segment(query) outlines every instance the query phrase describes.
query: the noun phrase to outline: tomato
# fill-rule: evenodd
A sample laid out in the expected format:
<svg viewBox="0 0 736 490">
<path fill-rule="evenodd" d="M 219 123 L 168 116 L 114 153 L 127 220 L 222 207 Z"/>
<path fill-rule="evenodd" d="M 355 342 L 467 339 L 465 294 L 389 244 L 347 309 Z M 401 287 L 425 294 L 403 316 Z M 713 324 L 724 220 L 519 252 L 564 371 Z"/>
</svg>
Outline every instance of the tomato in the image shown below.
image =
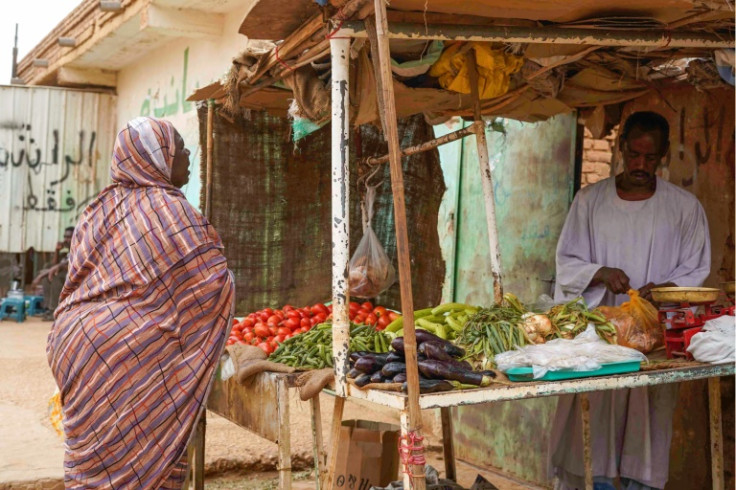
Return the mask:
<svg viewBox="0 0 736 490">
<path fill-rule="evenodd" d="M 270 308 L 266 308 L 262 310 L 262 311 L 266 313 L 270 316 L 271 315 L 273 315 L 274 311 Z"/>
<path fill-rule="evenodd" d="M 244 334 L 254 331 L 252 327 L 244 327 L 241 332 Z"/>
<path fill-rule="evenodd" d="M 315 316 L 310 319 L 310 326 L 312 326 L 312 327 L 320 323 L 318 320 L 318 317 Z"/>
<path fill-rule="evenodd" d="M 253 327 L 254 323 L 254 320 L 250 316 L 245 318 L 241 321 L 241 326 L 246 327 Z"/>
<path fill-rule="evenodd" d="M 274 341 L 278 343 L 282 343 L 286 338 L 286 336 L 284 335 L 277 335 L 274 339 Z"/>
<path fill-rule="evenodd" d="M 267 320 L 270 316 L 271 315 L 265 312 L 261 312 L 258 314 L 258 318 L 263 322 L 267 321 Z"/>
<path fill-rule="evenodd" d="M 267 327 L 269 331 L 270 336 L 272 337 L 276 335 L 279 327 L 278 327 L 274 325 Z"/>
<path fill-rule="evenodd" d="M 226 342 L 226 346 L 229 346 L 234 344 L 235 342 L 234 340 L 230 339 L 229 338 Z"/>
<path fill-rule="evenodd" d="M 287 317 L 291 319 L 301 320 L 301 316 L 299 312 L 295 310 L 292 310 L 287 312 Z"/>
<path fill-rule="evenodd" d="M 279 346 L 279 344 L 276 340 L 276 338 L 275 338 L 270 342 L 271 344 L 271 352 L 275 351 Z"/>
<path fill-rule="evenodd" d="M 359 303 L 350 301 L 352 302 L 349 303 L 349 309 L 352 310 L 358 310 L 362 307 L 361 306 Z"/>
<path fill-rule="evenodd" d="M 290 335 L 285 336 L 286 341 L 287 340 L 293 337 L 295 335 L 292 333 L 288 334 Z"/>
<path fill-rule="evenodd" d="M 362 302 L 361 308 L 362 310 L 370 312 L 373 310 L 373 306 L 371 302 L 364 302 L 363 304 Z"/>
<path fill-rule="evenodd" d="M 331 313 L 332 313 L 333 309 L 333 305 L 328 305 L 330 306 L 327 306 L 328 311 Z"/>
<path fill-rule="evenodd" d="M 402 315 L 392 311 L 388 311 L 388 317 L 391 322 L 392 322 Z"/>
<path fill-rule="evenodd" d="M 327 317 L 326 314 L 327 313 L 322 312 L 318 314 L 313 318 L 317 319 L 317 323 L 323 323 L 325 322 Z"/>
<path fill-rule="evenodd" d="M 385 315 L 378 317 L 377 327 L 375 328 L 382 330 L 386 328 L 391 322 L 389 316 Z"/>
<path fill-rule="evenodd" d="M 317 304 L 313 305 L 310 309 L 314 315 L 319 314 L 324 312 L 326 315 L 327 309 L 323 304 Z"/>
<path fill-rule="evenodd" d="M 301 308 L 300 311 L 302 313 L 302 317 L 311 317 L 313 314 L 310 308 L 308 307 L 303 307 L 305 308 Z"/>
<path fill-rule="evenodd" d="M 269 336 L 270 332 L 269 328 L 261 323 L 258 323 L 254 328 L 253 332 L 257 337 L 264 338 Z"/>
<path fill-rule="evenodd" d="M 287 318 L 282 324 L 282 326 L 288 329 L 292 330 L 299 327 L 300 325 L 300 320 L 295 319 L 291 318 Z"/>
<path fill-rule="evenodd" d="M 277 335 L 281 336 L 285 336 L 291 333 L 291 329 L 287 327 L 278 327 L 277 331 Z"/>
<path fill-rule="evenodd" d="M 266 354 L 270 354 L 272 352 L 272 348 L 270 344 L 266 342 L 262 342 L 258 344 L 257 347 L 263 350 Z"/>
<path fill-rule="evenodd" d="M 354 323 L 359 324 L 364 324 L 366 316 L 362 313 L 359 313 L 361 314 L 356 315 L 353 321 Z"/>
<path fill-rule="evenodd" d="M 378 317 L 385 315 L 386 315 L 387 311 L 387 310 L 385 307 L 381 306 L 377 306 L 373 311 L 374 314 Z"/>
<path fill-rule="evenodd" d="M 283 306 L 282 311 L 286 313 L 290 312 L 294 310 L 294 307 L 288 304 Z"/>
<path fill-rule="evenodd" d="M 266 322 L 268 326 L 277 326 L 279 323 L 281 319 L 277 316 L 275 315 L 273 315 L 269 317 Z"/>
<path fill-rule="evenodd" d="M 246 342 L 250 343 L 256 336 L 251 332 L 247 332 L 249 333 L 244 334 L 243 338 Z"/>
<path fill-rule="evenodd" d="M 302 318 L 300 322 L 300 326 L 303 327 L 307 327 L 311 326 L 311 323 L 309 318 Z"/>
<path fill-rule="evenodd" d="M 367 315 L 365 320 L 367 325 L 375 326 L 378 320 L 375 314 L 371 313 Z"/>
<path fill-rule="evenodd" d="M 299 329 L 299 333 L 304 333 L 308 332 L 311 328 L 311 326 L 306 326 L 308 327 L 302 327 Z"/>
</svg>

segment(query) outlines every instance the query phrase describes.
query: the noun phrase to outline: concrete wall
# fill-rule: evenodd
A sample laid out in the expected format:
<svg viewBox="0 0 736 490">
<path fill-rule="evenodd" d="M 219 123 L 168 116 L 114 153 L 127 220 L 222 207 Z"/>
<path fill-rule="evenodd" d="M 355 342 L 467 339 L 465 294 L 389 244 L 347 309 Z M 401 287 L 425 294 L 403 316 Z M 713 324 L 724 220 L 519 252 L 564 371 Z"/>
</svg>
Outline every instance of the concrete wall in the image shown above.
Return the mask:
<svg viewBox="0 0 736 490">
<path fill-rule="evenodd" d="M 247 38 L 238 33 L 239 26 L 251 2 L 246 0 L 242 7 L 227 14 L 222 36 L 218 38 L 188 39 L 176 40 L 144 56 L 118 73 L 118 108 L 117 127 L 121 128 L 129 120 L 138 116 L 154 116 L 170 120 L 182 135 L 191 154 L 190 182 L 183 189 L 189 201 L 198 208 L 200 191 L 199 168 L 202 150 L 199 146 L 199 128 L 195 104 L 185 100 L 195 89 L 209 84 L 223 77 L 230 68 L 232 59 L 246 47 Z"/>
</svg>

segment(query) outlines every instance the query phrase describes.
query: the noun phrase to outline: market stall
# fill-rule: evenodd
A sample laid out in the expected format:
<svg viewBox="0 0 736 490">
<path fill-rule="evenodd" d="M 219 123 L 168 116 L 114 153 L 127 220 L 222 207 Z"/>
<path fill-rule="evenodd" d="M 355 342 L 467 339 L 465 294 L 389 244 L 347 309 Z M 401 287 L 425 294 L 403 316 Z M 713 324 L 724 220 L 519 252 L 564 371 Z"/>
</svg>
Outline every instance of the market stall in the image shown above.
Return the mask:
<svg viewBox="0 0 736 490">
<path fill-rule="evenodd" d="M 331 336 L 334 371 L 335 421 L 331 430 L 335 441 L 345 399 L 353 398 L 401 410 L 404 461 L 410 466 L 404 473 L 405 487 L 424 488 L 420 410 L 534 397 L 680 382 L 692 379 L 709 379 L 711 401 L 719 400 L 718 376 L 734 375 L 734 363 L 715 366 L 696 366 L 569 381 L 524 383 L 517 386 L 492 386 L 455 392 L 420 394 L 418 343 L 413 301 L 402 158 L 472 134 L 476 137 L 488 231 L 490 256 L 488 262 L 494 278 L 494 298 L 497 306 L 504 302 L 493 183 L 483 116 L 496 115 L 534 121 L 577 108 L 604 127 L 612 125 L 616 104 L 667 88 L 660 80 L 671 82 L 685 72 L 670 70 L 669 59 L 701 56 L 714 50 L 733 47 L 732 18 L 729 4 L 684 2 L 679 8 L 668 8 L 656 0 L 628 6 L 653 17 L 595 18 L 596 8 L 582 6 L 580 13 L 548 12 L 542 4 L 533 2 L 512 9 L 494 1 L 480 2 L 469 12 L 438 1 L 423 10 L 411 2 L 392 1 L 390 14 L 381 0 L 372 5 L 356 0 L 343 3 L 327 25 L 322 22 L 329 9 L 301 25 L 286 15 L 268 27 L 286 39 L 248 62 L 236 61 L 230 89 L 208 88 L 207 97 L 229 97 L 230 108 L 284 110 L 284 102 L 276 89 L 265 88 L 288 76 L 302 119 L 332 122 L 332 315 Z M 352 125 L 370 122 L 381 125 L 388 143 L 389 155 L 366 160 L 368 164 L 390 163 L 401 298 L 403 352 L 406 368 L 406 395 L 359 387 L 349 382 L 351 348 L 350 289 L 349 143 Z M 490 94 L 480 92 L 493 78 L 479 62 L 478 50 L 470 44 L 453 54 L 463 76 L 449 80 L 440 88 L 411 87 L 395 80 L 388 40 L 443 40 L 527 45 L 545 65 L 531 65 L 514 87 L 503 75 Z M 396 118 L 418 112 L 438 118 L 456 114 L 474 119 L 470 127 L 411 148 L 400 149 Z M 321 93 L 305 92 L 316 76 L 306 76 L 307 82 L 301 85 L 298 70 L 330 55 L 331 115 L 324 105 L 310 103 Z M 720 447 L 720 405 L 711 404 L 711 440 L 714 487 L 723 486 Z M 442 413 L 449 476 L 453 474 L 452 431 L 447 412 Z M 351 57 L 361 49 L 371 52 L 361 70 L 351 71 Z M 332 450 L 323 485 L 331 489 L 336 452 Z M 502 52 L 504 66 L 519 65 L 509 71 L 520 71 L 522 60 Z M 648 66 L 648 76 L 642 80 L 631 58 Z M 376 103 L 359 90 L 372 84 L 377 93 Z M 586 486 L 592 489 L 592 470 L 586 457 Z M 370 40 L 370 48 L 356 47 L 353 38 Z M 563 66 L 575 69 L 566 83 Z M 252 18 L 247 18 L 243 28 L 255 29 Z M 467 84 L 467 89 L 450 89 L 455 82 Z M 611 26 L 611 22 L 624 22 L 625 31 Z M 533 80 L 545 79 L 542 87 Z"/>
</svg>

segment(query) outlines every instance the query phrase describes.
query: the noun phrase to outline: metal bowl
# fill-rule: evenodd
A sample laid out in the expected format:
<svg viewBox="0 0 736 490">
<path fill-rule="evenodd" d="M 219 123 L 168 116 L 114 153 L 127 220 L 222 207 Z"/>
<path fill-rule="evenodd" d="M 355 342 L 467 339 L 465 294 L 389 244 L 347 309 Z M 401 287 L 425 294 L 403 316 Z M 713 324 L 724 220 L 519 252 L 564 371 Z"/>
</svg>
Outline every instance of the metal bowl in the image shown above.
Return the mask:
<svg viewBox="0 0 736 490">
<path fill-rule="evenodd" d="M 651 292 L 653 300 L 660 303 L 706 303 L 716 301 L 720 293 L 720 289 L 699 287 L 664 287 L 660 288 L 653 288 Z"/>
<path fill-rule="evenodd" d="M 736 291 L 736 281 L 728 281 L 730 282 L 726 282 L 722 283 L 722 289 L 728 294 L 733 295 Z"/>
</svg>

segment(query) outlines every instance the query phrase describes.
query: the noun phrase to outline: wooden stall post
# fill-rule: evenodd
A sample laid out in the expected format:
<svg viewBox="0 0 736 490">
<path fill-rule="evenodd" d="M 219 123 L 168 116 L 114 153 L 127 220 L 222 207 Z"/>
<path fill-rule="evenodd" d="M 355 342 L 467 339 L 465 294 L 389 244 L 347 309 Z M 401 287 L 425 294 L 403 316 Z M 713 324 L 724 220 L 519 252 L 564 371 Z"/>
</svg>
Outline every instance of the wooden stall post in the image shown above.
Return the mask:
<svg viewBox="0 0 736 490">
<path fill-rule="evenodd" d="M 315 471 L 316 490 L 321 490 L 321 483 L 326 467 L 326 457 L 324 449 L 321 415 L 321 408 L 319 394 L 310 399 L 310 411 L 312 427 L 313 443 L 313 452 Z"/>
<path fill-rule="evenodd" d="M 712 488 L 715 490 L 724 490 L 723 463 L 723 444 L 720 378 L 714 377 L 708 379 L 709 403 L 709 420 L 711 451 L 712 469 Z"/>
<path fill-rule="evenodd" d="M 336 461 L 336 448 L 340 430 L 345 398 L 347 394 L 347 374 L 349 366 L 348 359 L 350 327 L 348 306 L 349 302 L 348 266 L 349 262 L 349 86 L 349 59 L 350 39 L 343 38 L 337 39 L 330 39 L 332 82 L 332 246 L 333 354 L 335 370 L 335 388 L 336 396 L 331 433 L 328 471 L 325 477 L 324 488 L 332 490 Z"/>
<path fill-rule="evenodd" d="M 489 241 L 491 270 L 493 279 L 494 295 L 494 302 L 500 305 L 503 299 L 502 274 L 498 233 L 495 210 L 495 200 L 490 162 L 485 131 L 485 126 L 482 121 L 478 82 L 478 73 L 474 51 L 471 49 L 467 54 L 468 71 L 470 80 L 471 94 L 473 101 L 473 107 L 478 158 L 480 166 L 482 187 L 483 191 Z"/>
<path fill-rule="evenodd" d="M 584 467 L 584 472 L 585 490 L 593 490 L 593 477 L 592 460 L 591 443 L 590 420 L 590 405 L 588 397 L 586 393 L 579 394 L 582 418 L 583 451 Z"/>
<path fill-rule="evenodd" d="M 209 221 L 212 211 L 211 207 L 212 193 L 212 179 L 213 165 L 214 143 L 214 120 L 215 104 L 213 99 L 208 99 L 207 123 L 206 128 L 207 133 L 206 138 L 206 172 L 205 195 L 205 200 L 204 215 Z"/>
<path fill-rule="evenodd" d="M 399 143 L 390 54 L 388 39 L 388 24 L 384 0 L 375 0 L 376 31 L 380 66 L 379 75 L 381 82 L 381 95 L 385 112 L 384 120 L 389 151 L 391 180 L 393 197 L 399 274 L 402 314 L 404 318 L 404 339 L 408 388 L 408 429 L 405 434 L 413 443 L 414 439 L 421 447 L 421 412 L 419 406 L 419 385 L 417 361 L 417 350 L 414 324 L 410 256 L 406 216 L 401 150 Z M 409 454 L 403 456 L 415 456 L 410 467 L 412 487 L 421 490 L 426 488 L 423 456 Z"/>
<path fill-rule="evenodd" d="M 279 483 L 279 489 L 284 490 L 290 490 L 292 481 L 291 458 L 290 435 L 289 393 L 286 377 L 278 377 L 276 382 L 277 404 L 277 412 L 279 423 L 278 446 L 278 461 Z"/>
<path fill-rule="evenodd" d="M 456 464 L 454 450 L 454 435 L 451 411 L 451 407 L 440 407 L 442 430 L 443 450 L 443 454 L 445 466 L 445 477 L 450 480 L 456 481 Z"/>
</svg>

